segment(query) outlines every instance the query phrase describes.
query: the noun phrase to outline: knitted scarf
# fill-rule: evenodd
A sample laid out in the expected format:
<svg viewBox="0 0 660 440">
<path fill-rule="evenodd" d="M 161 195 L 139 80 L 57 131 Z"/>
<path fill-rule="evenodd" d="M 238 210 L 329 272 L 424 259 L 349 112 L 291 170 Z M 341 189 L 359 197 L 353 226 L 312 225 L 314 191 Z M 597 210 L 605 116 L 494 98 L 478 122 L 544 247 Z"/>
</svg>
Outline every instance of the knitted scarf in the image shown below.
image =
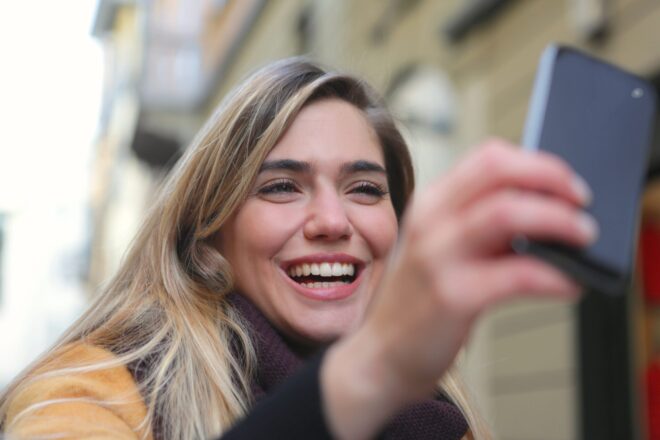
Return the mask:
<svg viewBox="0 0 660 440">
<path fill-rule="evenodd" d="M 242 295 L 235 293 L 230 295 L 230 301 L 250 325 L 257 356 L 257 367 L 256 376 L 251 386 L 254 397 L 257 402 L 299 369 L 306 361 L 293 351 L 282 336 L 270 323 L 257 307 Z M 427 440 L 459 440 L 467 433 L 468 425 L 458 408 L 442 395 L 437 395 L 435 399 L 430 399 L 408 406 L 393 418 L 378 438 L 390 440 L 406 439 Z"/>
</svg>

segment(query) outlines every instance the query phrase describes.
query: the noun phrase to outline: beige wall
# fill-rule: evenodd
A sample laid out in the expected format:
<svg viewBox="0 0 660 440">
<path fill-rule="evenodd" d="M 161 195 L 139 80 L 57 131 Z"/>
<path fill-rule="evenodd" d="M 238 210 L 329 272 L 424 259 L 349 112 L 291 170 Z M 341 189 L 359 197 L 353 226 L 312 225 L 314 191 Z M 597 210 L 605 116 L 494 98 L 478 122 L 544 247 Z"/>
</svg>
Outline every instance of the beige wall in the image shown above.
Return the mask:
<svg viewBox="0 0 660 440">
<path fill-rule="evenodd" d="M 239 53 L 227 69 L 211 101 L 211 106 L 205 110 L 209 113 L 218 104 L 231 88 L 250 72 L 272 61 L 286 57 L 298 55 L 298 41 L 296 37 L 296 25 L 298 14 L 304 5 L 304 0 L 267 1 L 264 8 L 255 26 L 249 33 L 241 46 Z"/>
<path fill-rule="evenodd" d="M 118 7 L 113 30 L 103 41 L 106 54 L 105 88 L 108 95 L 105 105 L 106 120 L 100 127 L 92 180 L 91 202 L 94 215 L 93 235 L 88 278 L 90 296 L 94 295 L 99 287 L 116 269 L 137 228 L 148 205 L 152 182 L 152 176 L 149 170 L 130 154 L 129 149 L 137 125 L 139 110 L 139 99 L 136 86 L 139 73 L 143 47 L 135 42 L 141 40 L 139 23 L 142 18 L 140 9 L 130 5 Z"/>
</svg>

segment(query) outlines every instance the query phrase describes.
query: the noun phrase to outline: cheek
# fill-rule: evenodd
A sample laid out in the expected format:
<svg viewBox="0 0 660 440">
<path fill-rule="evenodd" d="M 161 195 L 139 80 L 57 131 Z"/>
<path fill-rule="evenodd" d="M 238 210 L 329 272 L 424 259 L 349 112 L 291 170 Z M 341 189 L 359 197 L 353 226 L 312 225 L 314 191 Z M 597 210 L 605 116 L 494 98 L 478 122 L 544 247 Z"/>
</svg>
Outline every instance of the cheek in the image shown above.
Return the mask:
<svg viewBox="0 0 660 440">
<path fill-rule="evenodd" d="M 249 258 L 260 257 L 270 257 L 275 254 L 298 229 L 300 221 L 297 217 L 300 210 L 293 210 L 285 204 L 277 204 L 247 203 L 235 218 L 234 234 L 232 238 L 239 250 L 249 249 L 251 255 L 244 255 Z"/>
<path fill-rule="evenodd" d="M 392 208 L 384 207 L 382 209 L 364 210 L 356 215 L 354 224 L 369 245 L 375 257 L 383 257 L 389 254 L 396 242 L 398 231 L 398 225 L 395 213 Z"/>
</svg>

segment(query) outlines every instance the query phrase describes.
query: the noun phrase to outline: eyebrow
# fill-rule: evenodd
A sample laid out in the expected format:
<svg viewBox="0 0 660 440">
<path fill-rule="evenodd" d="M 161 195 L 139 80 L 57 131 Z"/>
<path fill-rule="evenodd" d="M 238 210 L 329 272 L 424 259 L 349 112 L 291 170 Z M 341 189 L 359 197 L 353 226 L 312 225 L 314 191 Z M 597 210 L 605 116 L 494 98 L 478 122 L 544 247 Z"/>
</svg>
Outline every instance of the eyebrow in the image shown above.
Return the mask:
<svg viewBox="0 0 660 440">
<path fill-rule="evenodd" d="M 313 167 L 309 162 L 293 160 L 294 159 L 281 159 L 283 160 L 265 161 L 261 166 L 259 172 L 275 170 L 282 170 L 303 173 L 311 173 Z M 357 161 L 346 163 L 341 166 L 340 173 L 342 175 L 346 175 L 361 172 L 374 172 L 387 175 L 387 173 L 385 168 L 379 164 L 374 162 L 363 160 L 357 160 Z"/>
<path fill-rule="evenodd" d="M 360 172 L 374 172 L 382 174 L 386 174 L 386 169 L 377 163 L 364 160 L 359 160 L 353 162 L 347 163 L 342 166 L 340 171 L 342 175 L 345 175 Z"/>
<path fill-rule="evenodd" d="M 283 160 L 265 161 L 261 166 L 259 172 L 274 170 L 283 170 L 296 172 L 303 173 L 307 173 L 311 172 L 312 167 L 310 163 L 306 162 L 289 159 L 281 159 Z"/>
</svg>

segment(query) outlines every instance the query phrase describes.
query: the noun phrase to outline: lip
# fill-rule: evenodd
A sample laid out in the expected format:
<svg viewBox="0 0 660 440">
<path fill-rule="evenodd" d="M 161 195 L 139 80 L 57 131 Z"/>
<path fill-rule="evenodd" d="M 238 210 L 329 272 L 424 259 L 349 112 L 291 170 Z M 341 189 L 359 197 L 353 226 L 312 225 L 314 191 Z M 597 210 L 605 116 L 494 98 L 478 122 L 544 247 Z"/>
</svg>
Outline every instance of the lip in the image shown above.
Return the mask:
<svg viewBox="0 0 660 440">
<path fill-rule="evenodd" d="M 361 283 L 365 265 L 363 261 L 347 254 L 339 253 L 319 253 L 294 259 L 283 261 L 279 267 L 282 275 L 292 288 L 303 296 L 310 299 L 318 301 L 338 301 L 352 296 Z M 308 288 L 297 283 L 287 275 L 288 268 L 292 266 L 304 263 L 320 263 L 327 262 L 350 263 L 355 265 L 358 269 L 357 276 L 352 283 L 326 288 Z"/>
</svg>

